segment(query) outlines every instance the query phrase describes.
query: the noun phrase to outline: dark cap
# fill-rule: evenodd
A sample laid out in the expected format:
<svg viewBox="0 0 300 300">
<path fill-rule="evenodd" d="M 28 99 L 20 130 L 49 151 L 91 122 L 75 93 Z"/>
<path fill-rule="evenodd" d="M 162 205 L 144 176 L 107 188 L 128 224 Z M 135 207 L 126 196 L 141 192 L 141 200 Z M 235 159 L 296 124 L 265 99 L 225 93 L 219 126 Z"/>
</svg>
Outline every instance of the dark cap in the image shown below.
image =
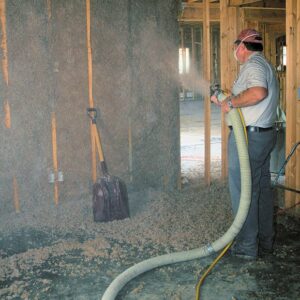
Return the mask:
<svg viewBox="0 0 300 300">
<path fill-rule="evenodd" d="M 238 36 L 234 43 L 246 42 L 251 43 L 255 43 L 262 44 L 262 38 L 260 33 L 254 29 L 245 29 L 241 31 Z"/>
</svg>

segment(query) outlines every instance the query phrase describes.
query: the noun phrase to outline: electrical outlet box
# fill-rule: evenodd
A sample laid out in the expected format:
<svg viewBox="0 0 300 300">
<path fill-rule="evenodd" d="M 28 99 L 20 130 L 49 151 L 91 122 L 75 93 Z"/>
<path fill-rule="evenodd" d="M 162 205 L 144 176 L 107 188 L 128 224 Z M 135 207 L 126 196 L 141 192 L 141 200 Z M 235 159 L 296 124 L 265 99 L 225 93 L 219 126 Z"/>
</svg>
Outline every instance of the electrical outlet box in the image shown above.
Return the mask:
<svg viewBox="0 0 300 300">
<path fill-rule="evenodd" d="M 297 90 L 297 100 L 300 100 L 300 87 L 298 87 Z"/>
</svg>

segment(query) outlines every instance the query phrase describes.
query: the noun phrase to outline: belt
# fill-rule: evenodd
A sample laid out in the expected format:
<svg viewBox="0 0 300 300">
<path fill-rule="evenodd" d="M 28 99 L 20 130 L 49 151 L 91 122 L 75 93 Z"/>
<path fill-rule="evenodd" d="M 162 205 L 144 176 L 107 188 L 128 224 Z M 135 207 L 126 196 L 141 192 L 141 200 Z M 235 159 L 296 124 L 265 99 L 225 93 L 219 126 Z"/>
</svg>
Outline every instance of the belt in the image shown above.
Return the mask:
<svg viewBox="0 0 300 300">
<path fill-rule="evenodd" d="M 247 133 L 248 132 L 262 132 L 269 131 L 274 129 L 274 127 L 268 127 L 266 128 L 254 126 L 246 126 Z M 229 129 L 232 130 L 232 126 L 229 126 Z"/>
</svg>

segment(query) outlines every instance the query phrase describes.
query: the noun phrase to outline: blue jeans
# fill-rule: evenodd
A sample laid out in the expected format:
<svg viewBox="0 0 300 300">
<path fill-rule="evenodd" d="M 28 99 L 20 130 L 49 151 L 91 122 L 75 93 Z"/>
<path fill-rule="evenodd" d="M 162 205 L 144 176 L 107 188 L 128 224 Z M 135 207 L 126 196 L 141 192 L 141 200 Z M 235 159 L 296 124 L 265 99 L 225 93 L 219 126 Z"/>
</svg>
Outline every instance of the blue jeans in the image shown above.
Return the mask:
<svg viewBox="0 0 300 300">
<path fill-rule="evenodd" d="M 248 132 L 248 147 L 251 170 L 252 184 L 252 191 L 251 202 L 248 215 L 244 225 L 241 230 L 236 239 L 233 251 L 256 257 L 258 249 L 258 245 L 266 249 L 272 249 L 274 236 L 273 221 L 273 197 L 271 188 L 270 167 L 270 155 L 276 143 L 276 130 L 271 130 L 262 132 Z M 229 188 L 231 197 L 233 213 L 236 215 L 239 205 L 240 197 L 240 168 L 235 138 L 232 130 L 229 135 L 228 148 L 229 176 Z"/>
</svg>

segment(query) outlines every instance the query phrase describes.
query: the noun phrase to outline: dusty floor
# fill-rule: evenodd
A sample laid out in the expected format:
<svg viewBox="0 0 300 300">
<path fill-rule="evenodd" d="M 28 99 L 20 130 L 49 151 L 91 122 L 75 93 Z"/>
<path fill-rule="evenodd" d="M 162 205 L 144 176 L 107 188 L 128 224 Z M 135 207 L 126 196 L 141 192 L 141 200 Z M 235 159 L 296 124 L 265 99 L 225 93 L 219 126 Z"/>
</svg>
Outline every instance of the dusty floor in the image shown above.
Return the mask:
<svg viewBox="0 0 300 300">
<path fill-rule="evenodd" d="M 197 248 L 220 237 L 232 222 L 229 196 L 226 184 L 214 179 L 210 187 L 205 186 L 201 174 L 201 159 L 182 161 L 185 181 L 182 191 L 170 193 L 150 189 L 137 192 L 130 192 L 131 219 L 97 224 L 92 221 L 91 195 L 85 195 L 79 201 L 61 202 L 58 208 L 49 203 L 48 207 L 37 206 L 24 209 L 21 214 L 0 214 L 0 299 L 100 299 L 105 289 L 115 276 L 130 266 L 147 258 L 171 252 Z M 275 218 L 277 231 L 274 255 L 250 262 L 226 256 L 219 262 L 205 281 L 201 291 L 201 299 L 224 299 L 228 300 L 257 299 L 299 299 L 300 291 L 300 221 L 277 209 Z M 214 259 L 215 255 L 209 257 L 156 269 L 137 278 L 125 286 L 118 298 L 132 300 L 143 299 L 189 300 L 194 299 L 196 282 Z M 274 199 L 277 206 L 282 205 L 282 195 L 280 191 L 274 191 Z M 187 147 L 190 157 L 202 156 Z M 219 170 L 219 164 L 217 160 L 213 163 L 212 170 Z M 186 141 L 192 145 L 190 137 L 185 135 Z"/>
<path fill-rule="evenodd" d="M 187 186 L 179 193 L 169 194 L 151 190 L 131 194 L 132 219 L 102 224 L 96 224 L 92 221 L 90 204 L 86 198 L 75 204 L 69 203 L 61 204 L 59 209 L 50 208 L 44 211 L 28 211 L 19 216 L 15 215 L 1 218 L 0 261 L 0 299 L 99 299 L 107 286 L 115 276 L 128 267 L 144 259 L 169 252 L 185 250 L 200 247 L 224 233 L 231 221 L 231 216 L 227 186 L 215 181 L 209 189 L 202 185 L 197 187 Z M 297 299 L 300 293 L 300 226 L 299 219 L 295 219 L 279 213 L 276 217 L 277 225 L 277 235 L 274 255 L 252 262 L 225 257 L 220 261 L 207 278 L 201 291 L 203 299 Z M 215 257 L 208 257 L 202 259 L 161 268 L 145 274 L 129 283 L 123 290 L 119 299 L 193 299 L 197 280 Z"/>
</svg>

